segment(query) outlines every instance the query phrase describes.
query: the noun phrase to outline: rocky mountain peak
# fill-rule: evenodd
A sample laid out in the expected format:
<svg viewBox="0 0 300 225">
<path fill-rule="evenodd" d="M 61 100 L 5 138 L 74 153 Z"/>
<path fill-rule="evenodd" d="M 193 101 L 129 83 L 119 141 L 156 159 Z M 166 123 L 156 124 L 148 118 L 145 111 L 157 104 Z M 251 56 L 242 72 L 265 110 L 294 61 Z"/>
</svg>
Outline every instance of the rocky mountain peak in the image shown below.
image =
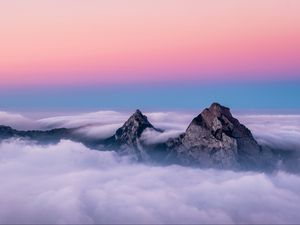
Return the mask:
<svg viewBox="0 0 300 225">
<path fill-rule="evenodd" d="M 115 135 L 110 138 L 108 138 L 106 142 L 110 143 L 119 149 L 119 151 L 123 152 L 126 154 L 131 154 L 139 160 L 147 160 L 148 156 L 143 147 L 143 143 L 140 142 L 140 138 L 144 130 L 148 128 L 153 130 L 160 131 L 160 130 L 155 128 L 148 120 L 147 116 L 143 115 L 141 111 L 138 108 L 123 125 L 116 131 Z"/>
<path fill-rule="evenodd" d="M 142 112 L 138 109 L 136 109 L 135 113 L 131 116 L 143 116 Z"/>
<path fill-rule="evenodd" d="M 231 114 L 230 109 L 217 103 L 213 103 L 210 107 L 205 109 L 196 117 L 192 121 L 183 135 L 175 140 L 171 140 L 168 144 L 174 150 L 180 153 L 180 158 L 184 159 L 189 163 L 192 161 L 196 161 L 204 165 L 211 166 L 208 164 L 216 164 L 222 167 L 234 167 L 241 162 L 250 161 L 254 158 L 256 158 L 260 151 L 260 147 L 253 137 L 250 131 L 235 118 Z"/>
<path fill-rule="evenodd" d="M 229 108 L 221 105 L 218 103 L 213 103 L 210 107 L 203 110 L 192 122 L 186 131 L 188 132 L 190 127 L 195 125 L 200 126 L 208 130 L 212 133 L 215 138 L 221 139 L 222 132 L 223 133 L 230 137 L 237 138 L 247 138 L 254 139 L 249 129 L 248 129 L 243 125 L 235 118 L 232 115 Z"/>
<path fill-rule="evenodd" d="M 221 105 L 218 103 L 212 103 L 210 107 L 209 106 L 208 111 L 212 114 L 217 117 L 221 116 L 222 114 L 228 116 L 228 117 L 232 117 L 231 112 L 230 114 L 230 109 L 226 107 Z M 205 109 L 204 111 L 206 111 Z"/>
<path fill-rule="evenodd" d="M 125 124 L 129 125 L 135 122 L 136 123 L 140 125 L 152 126 L 145 115 L 142 114 L 142 113 L 138 108 L 129 118 Z"/>
<path fill-rule="evenodd" d="M 144 115 L 142 113 L 139 109 L 137 109 L 134 114 L 131 115 L 129 119 L 125 122 L 123 126 L 117 130 L 114 136 L 117 143 L 117 144 L 122 145 L 126 145 L 132 147 L 137 145 L 137 141 L 138 139 L 146 128 L 151 128 L 157 130 L 148 120 L 148 118 Z"/>
</svg>

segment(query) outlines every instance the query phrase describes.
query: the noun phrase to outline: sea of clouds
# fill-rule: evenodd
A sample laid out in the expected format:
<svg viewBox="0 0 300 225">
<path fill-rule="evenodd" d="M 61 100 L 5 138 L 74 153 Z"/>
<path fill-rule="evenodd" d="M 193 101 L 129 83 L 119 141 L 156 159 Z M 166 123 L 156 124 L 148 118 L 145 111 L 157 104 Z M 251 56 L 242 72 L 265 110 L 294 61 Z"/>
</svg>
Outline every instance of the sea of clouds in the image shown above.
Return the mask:
<svg viewBox="0 0 300 225">
<path fill-rule="evenodd" d="M 35 129 L 44 130 L 63 127 L 68 128 L 79 128 L 75 131 L 90 138 L 101 139 L 112 136 L 119 127 L 121 127 L 131 114 L 127 112 L 105 111 L 101 111 L 89 113 L 81 113 L 65 116 L 42 117 L 33 119 L 20 114 L 3 112 L 0 111 L 0 125 L 5 125 L 10 126 L 16 129 L 25 130 L 30 130 Z M 283 114 L 279 115 L 269 114 L 236 114 L 235 117 L 237 118 L 251 130 L 254 136 L 260 144 L 267 145 L 272 147 L 293 150 L 300 150 L 300 114 Z M 180 134 L 184 132 L 191 121 L 198 113 L 196 112 L 150 112 L 145 114 L 154 126 L 163 130 L 163 134 L 152 130 L 146 130 L 141 137 L 147 144 L 163 142 L 172 137 L 176 137 Z"/>
<path fill-rule="evenodd" d="M 92 151 L 80 143 L 64 140 L 54 145 L 38 145 L 32 142 L 15 139 L 0 142 L 0 223 L 75 224 L 98 223 L 130 224 L 135 223 L 160 224 L 197 223 L 219 223 L 223 224 L 236 223 L 283 224 L 300 222 L 300 176 L 281 171 L 271 174 L 252 172 L 238 172 L 222 170 L 192 168 L 175 165 L 163 166 L 136 163 L 128 157 L 120 156 L 113 152 Z M 60 116 L 34 119 L 17 114 L 0 112 L 0 124 L 8 125 L 18 129 L 46 129 L 58 127 L 80 127 L 76 132 L 95 138 L 109 137 L 131 114 L 109 111 L 76 114 L 69 116 Z M 237 115 L 240 121 L 252 130 L 254 135 L 260 143 L 283 147 L 299 151 L 300 129 L 300 115 Z M 184 132 L 189 123 L 196 114 L 183 112 L 156 112 L 146 114 L 153 125 L 166 131 L 159 135 L 148 130 L 141 137 L 149 143 L 160 142 Z"/>
</svg>

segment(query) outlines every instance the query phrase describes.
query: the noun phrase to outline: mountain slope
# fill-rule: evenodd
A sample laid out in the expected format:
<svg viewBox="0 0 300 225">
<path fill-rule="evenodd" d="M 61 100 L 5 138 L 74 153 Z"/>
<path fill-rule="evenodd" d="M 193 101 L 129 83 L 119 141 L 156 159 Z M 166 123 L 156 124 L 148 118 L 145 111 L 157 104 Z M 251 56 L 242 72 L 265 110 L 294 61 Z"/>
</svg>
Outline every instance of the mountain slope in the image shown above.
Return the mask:
<svg viewBox="0 0 300 225">
<path fill-rule="evenodd" d="M 196 164 L 207 167 L 211 167 L 215 166 L 222 168 L 257 167 L 263 167 L 264 161 L 267 158 L 273 156 L 270 152 L 261 148 L 254 138 L 250 130 L 233 117 L 229 108 L 222 106 L 217 103 L 213 103 L 210 107 L 205 109 L 196 117 L 192 121 L 186 130 L 186 132 L 179 137 L 174 139 L 170 139 L 167 143 L 167 148 L 170 152 L 170 156 L 177 158 L 182 164 Z"/>
<path fill-rule="evenodd" d="M 130 116 L 130 118 L 125 122 L 123 126 L 118 129 L 114 135 L 106 140 L 106 143 L 116 148 L 120 152 L 135 155 L 137 159 L 142 160 L 147 160 L 149 157 L 146 152 L 144 144 L 139 140 L 144 130 L 148 129 L 152 129 L 156 131 L 161 132 L 161 130 L 156 128 L 149 122 L 147 117 L 142 114 L 140 110 L 136 110 L 134 114 Z"/>
</svg>

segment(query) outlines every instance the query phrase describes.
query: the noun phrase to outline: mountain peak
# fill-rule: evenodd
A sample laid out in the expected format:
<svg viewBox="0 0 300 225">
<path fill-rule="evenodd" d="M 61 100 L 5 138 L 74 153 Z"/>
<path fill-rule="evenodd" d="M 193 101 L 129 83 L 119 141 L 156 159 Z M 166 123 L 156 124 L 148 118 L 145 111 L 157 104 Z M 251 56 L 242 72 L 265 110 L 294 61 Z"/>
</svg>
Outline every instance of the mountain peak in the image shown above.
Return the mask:
<svg viewBox="0 0 300 225">
<path fill-rule="evenodd" d="M 210 107 L 205 109 L 196 117 L 192 121 L 183 135 L 178 139 L 171 141 L 169 145 L 174 150 L 178 152 L 180 158 L 189 161 L 197 161 L 204 165 L 216 163 L 224 167 L 235 167 L 242 161 L 247 163 L 254 159 L 258 156 L 260 150 L 259 146 L 253 137 L 250 131 L 235 118 L 231 114 L 230 109 L 217 103 L 213 103 Z"/>
<path fill-rule="evenodd" d="M 213 102 L 210 107 L 211 108 L 215 107 L 222 108 L 228 108 L 221 105 L 221 104 L 217 102 Z"/>
<path fill-rule="evenodd" d="M 138 108 L 129 118 L 125 124 L 124 125 L 127 123 L 128 126 L 130 124 L 129 121 L 135 121 L 139 124 L 143 124 L 147 125 L 145 124 L 152 126 L 148 120 L 148 119 Z"/>
<path fill-rule="evenodd" d="M 145 129 L 150 128 L 157 130 L 148 120 L 147 116 L 143 115 L 141 111 L 137 109 L 134 114 L 131 115 L 128 120 L 124 123 L 122 127 L 117 130 L 114 136 L 116 141 L 118 145 L 126 145 L 130 147 L 136 147 L 138 142 L 138 140 Z"/>
<path fill-rule="evenodd" d="M 136 109 L 135 113 L 132 115 L 143 115 L 141 111 L 138 109 Z"/>
<path fill-rule="evenodd" d="M 222 132 L 228 136 L 230 137 L 237 138 L 248 138 L 254 140 L 254 139 L 250 131 L 242 124 L 235 118 L 232 115 L 229 108 L 221 105 L 218 103 L 213 103 L 210 107 L 205 109 L 201 113 L 198 117 L 194 118 L 201 122 L 201 123 L 197 125 L 200 125 L 211 131 L 212 131 L 212 133 L 216 132 L 218 133 Z"/>
<path fill-rule="evenodd" d="M 204 110 L 202 113 L 202 114 L 206 115 L 204 114 L 208 111 L 211 114 L 217 117 L 221 117 L 219 116 L 224 115 L 227 117 L 233 118 L 232 117 L 232 116 L 229 108 L 224 106 L 220 104 L 215 102 L 214 104 L 213 102 L 209 108 Z"/>
<path fill-rule="evenodd" d="M 132 125 L 138 126 L 142 126 L 149 127 L 153 128 L 153 126 L 148 120 L 147 116 L 145 116 L 138 108 L 129 118 L 125 123 L 123 126 L 123 127 L 126 126 L 134 126 Z"/>
</svg>

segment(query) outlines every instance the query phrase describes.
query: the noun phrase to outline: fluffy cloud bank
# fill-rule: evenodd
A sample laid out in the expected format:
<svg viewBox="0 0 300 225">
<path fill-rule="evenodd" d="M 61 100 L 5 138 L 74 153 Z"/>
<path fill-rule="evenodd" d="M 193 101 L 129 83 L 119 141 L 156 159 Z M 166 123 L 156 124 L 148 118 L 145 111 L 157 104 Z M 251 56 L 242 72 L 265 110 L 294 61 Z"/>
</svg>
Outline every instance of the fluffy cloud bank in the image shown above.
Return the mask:
<svg viewBox="0 0 300 225">
<path fill-rule="evenodd" d="M 62 127 L 71 128 L 78 128 L 77 132 L 82 135 L 92 138 L 107 138 L 114 134 L 117 129 L 128 119 L 131 113 L 127 112 L 103 111 L 75 114 L 73 115 L 49 117 L 39 119 L 33 119 L 17 114 L 4 112 L 0 112 L 0 125 L 7 125 L 17 129 L 42 129 L 42 130 Z M 236 117 L 250 129 L 259 143 L 268 145 L 272 147 L 293 150 L 300 150 L 300 119 L 300 115 L 245 115 L 237 114 Z M 152 144 L 166 141 L 169 137 L 175 137 L 184 132 L 190 122 L 200 112 L 145 112 L 149 120 L 155 127 L 163 129 L 165 133 L 159 133 L 154 131 L 148 130 L 143 133 L 142 139 L 147 143 Z"/>
<path fill-rule="evenodd" d="M 97 111 L 99 112 L 85 113 L 80 114 L 65 116 L 60 116 L 44 118 L 37 121 L 42 125 L 42 126 L 50 128 L 55 128 L 59 127 L 70 128 L 82 127 L 90 125 L 96 126 L 94 125 L 103 125 L 119 123 L 124 121 L 130 116 L 125 113 L 121 113 L 113 111 Z"/>
<path fill-rule="evenodd" d="M 5 111 L 0 111 L 0 125 L 10 126 L 16 129 L 34 129 L 38 128 L 38 126 L 37 122 L 32 119 L 26 117 L 20 114 L 4 112 Z"/>
<path fill-rule="evenodd" d="M 169 166 L 163 167 L 131 163 L 130 159 L 119 156 L 112 152 L 106 152 L 92 151 L 80 144 L 65 140 L 55 145 L 42 146 L 18 140 L 11 140 L 0 143 L 0 223 L 45 223 L 49 224 L 58 223 L 101 223 L 105 224 L 112 223 L 148 223 L 190 223 L 220 223 L 224 224 L 233 223 L 273 223 L 283 224 L 300 222 L 300 189 L 300 177 L 282 172 L 270 175 L 260 173 L 207 170 L 177 166 Z"/>
<path fill-rule="evenodd" d="M 271 147 L 292 150 L 296 150 L 300 151 L 300 115 L 243 115 L 238 116 L 240 121 L 246 125 L 252 132 L 259 143 L 271 146 Z"/>
</svg>

